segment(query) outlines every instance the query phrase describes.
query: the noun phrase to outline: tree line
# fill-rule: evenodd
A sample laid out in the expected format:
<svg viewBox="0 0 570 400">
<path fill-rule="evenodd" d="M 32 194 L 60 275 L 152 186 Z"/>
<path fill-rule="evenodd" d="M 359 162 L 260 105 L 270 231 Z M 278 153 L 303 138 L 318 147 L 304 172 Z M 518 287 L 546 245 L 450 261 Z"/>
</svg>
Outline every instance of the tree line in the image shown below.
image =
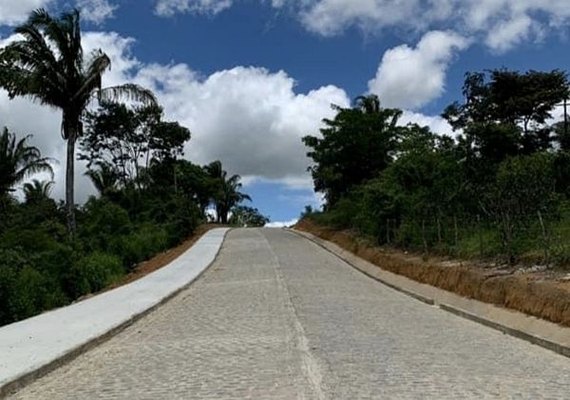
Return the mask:
<svg viewBox="0 0 570 400">
<path fill-rule="evenodd" d="M 51 197 L 54 175 L 52 160 L 43 156 L 38 148 L 30 144 L 30 136 L 20 136 L 6 128 L 0 133 L 0 325 L 26 318 L 48 309 L 64 305 L 86 294 L 98 291 L 117 281 L 142 261 L 181 242 L 190 235 L 199 224 L 215 218 L 215 223 L 262 227 L 269 220 L 256 209 L 242 204 L 251 198 L 242 191 L 241 176 L 228 174 L 219 160 L 202 167 L 182 158 L 185 145 L 191 138 L 191 131 L 177 122 L 165 120 L 164 113 L 151 91 L 132 84 L 102 88 L 102 75 L 110 66 L 110 58 L 100 49 L 88 55 L 82 51 L 79 12 L 73 11 L 54 18 L 42 9 L 32 13 L 28 21 L 14 30 L 21 37 L 0 50 L 0 86 L 12 97 L 26 97 L 62 112 L 62 139 L 67 143 L 66 164 L 65 201 L 56 201 Z M 86 174 L 99 194 L 81 205 L 76 205 L 74 176 L 76 158 L 87 164 Z M 28 180 L 43 172 L 53 180 Z M 24 199 L 15 196 L 16 189 L 22 187 Z"/>
<path fill-rule="evenodd" d="M 570 92 L 566 73 L 561 70 L 521 72 L 503 69 L 466 74 L 462 93 L 464 101 L 452 103 L 442 114 L 454 130 L 454 137 L 447 136 L 416 124 L 399 125 L 402 110 L 382 108 L 377 96 L 359 96 L 351 108 L 334 107 L 338 114 L 332 119 L 326 119 L 319 135 L 302 138 L 313 164 L 310 168 L 316 190 L 324 194 L 326 201 L 323 214 L 312 213 L 313 219 L 342 228 L 354 229 L 384 245 L 389 244 L 408 249 L 474 257 L 500 257 L 511 263 L 525 260 L 564 264 L 570 263 L 570 134 L 567 120 L 559 122 L 553 119 L 553 111 L 564 104 Z"/>
</svg>

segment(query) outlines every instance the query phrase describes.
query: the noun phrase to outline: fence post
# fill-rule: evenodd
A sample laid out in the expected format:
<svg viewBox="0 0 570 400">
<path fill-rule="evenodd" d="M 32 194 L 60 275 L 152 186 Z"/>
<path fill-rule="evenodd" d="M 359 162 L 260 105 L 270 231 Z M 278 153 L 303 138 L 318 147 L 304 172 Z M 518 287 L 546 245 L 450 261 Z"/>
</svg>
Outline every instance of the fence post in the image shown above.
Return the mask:
<svg viewBox="0 0 570 400">
<path fill-rule="evenodd" d="M 541 226 L 542 234 L 543 238 L 544 254 L 544 261 L 547 266 L 549 262 L 549 247 L 547 231 L 546 230 L 542 215 L 540 210 L 537 211 L 539 221 Z"/>
<path fill-rule="evenodd" d="M 479 213 L 477 216 L 477 227 L 479 239 L 479 244 L 480 258 L 484 257 L 483 256 L 483 239 L 482 234 L 481 219 Z"/>
<path fill-rule="evenodd" d="M 454 243 L 457 250 L 459 238 L 458 228 L 457 217 L 454 213 L 453 220 L 454 218 Z"/>
<path fill-rule="evenodd" d="M 428 251 L 428 247 L 427 242 L 425 228 L 425 219 L 422 219 L 422 237 L 424 249 L 424 253 L 427 255 Z"/>
</svg>

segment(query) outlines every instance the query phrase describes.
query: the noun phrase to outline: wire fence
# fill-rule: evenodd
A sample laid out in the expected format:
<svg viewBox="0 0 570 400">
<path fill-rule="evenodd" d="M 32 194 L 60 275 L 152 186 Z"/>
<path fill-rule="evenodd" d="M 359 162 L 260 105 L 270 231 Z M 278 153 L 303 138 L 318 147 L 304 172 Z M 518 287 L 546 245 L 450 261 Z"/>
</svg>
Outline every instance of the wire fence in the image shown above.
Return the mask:
<svg viewBox="0 0 570 400">
<path fill-rule="evenodd" d="M 548 265 L 552 264 L 570 266 L 570 212 L 553 215 L 544 215 L 539 212 L 534 215 L 514 216 L 504 215 L 494 218 L 479 216 L 470 217 L 450 216 L 433 216 L 422 218 L 396 220 L 388 218 L 379 222 L 377 233 L 379 243 L 415 251 L 427 253 L 444 254 L 467 258 L 499 258 L 511 263 L 518 261 Z"/>
</svg>

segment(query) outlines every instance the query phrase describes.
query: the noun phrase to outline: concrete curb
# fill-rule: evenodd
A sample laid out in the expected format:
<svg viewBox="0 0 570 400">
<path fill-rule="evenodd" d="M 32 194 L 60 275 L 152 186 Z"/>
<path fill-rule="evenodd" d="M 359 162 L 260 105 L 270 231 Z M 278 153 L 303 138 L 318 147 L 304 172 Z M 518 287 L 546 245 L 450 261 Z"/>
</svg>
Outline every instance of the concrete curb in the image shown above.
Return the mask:
<svg viewBox="0 0 570 400">
<path fill-rule="evenodd" d="M 289 231 L 311 241 L 344 261 L 353 268 L 371 278 L 395 290 L 412 297 L 429 305 L 436 306 L 443 310 L 502 332 L 555 352 L 566 357 L 570 357 L 570 329 L 562 326 L 515 311 L 463 297 L 441 289 L 414 281 L 408 278 L 386 271 L 331 242 L 327 241 L 309 233 L 290 229 Z"/>
<path fill-rule="evenodd" d="M 191 248 L 165 267 L 129 284 L 68 306 L 48 312 L 32 318 L 9 325 L 0 328 L 0 399 L 67 363 L 89 350 L 99 345 L 142 318 L 187 288 L 203 274 L 217 259 L 226 235 L 229 229 L 219 228 L 210 231 L 203 235 Z"/>
</svg>

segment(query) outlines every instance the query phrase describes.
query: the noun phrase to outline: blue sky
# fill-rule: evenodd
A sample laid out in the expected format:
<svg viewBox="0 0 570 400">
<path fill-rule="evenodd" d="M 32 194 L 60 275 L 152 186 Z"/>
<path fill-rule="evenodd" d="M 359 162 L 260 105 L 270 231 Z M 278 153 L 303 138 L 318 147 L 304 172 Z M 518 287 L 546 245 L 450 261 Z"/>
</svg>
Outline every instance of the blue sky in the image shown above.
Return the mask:
<svg viewBox="0 0 570 400">
<path fill-rule="evenodd" d="M 460 98 L 464 72 L 504 67 L 522 70 L 568 69 L 568 34 L 570 8 L 564 0 L 170 0 L 0 0 L 0 41 L 9 40 L 13 26 L 21 22 L 32 9 L 42 6 L 55 13 L 74 6 L 83 9 L 85 49 L 101 48 L 111 56 L 114 64 L 104 83 L 111 84 L 133 81 L 155 90 L 170 119 L 178 120 L 191 129 L 193 137 L 186 149 L 186 156 L 199 164 L 220 158 L 229 171 L 243 176 L 254 205 L 274 221 L 289 221 L 297 217 L 306 204 L 318 204 L 318 197 L 312 192 L 310 178 L 305 171 L 308 164 L 300 138 L 305 134 L 317 134 L 321 118 L 333 116 L 329 103 L 347 106 L 354 97 L 366 93 L 377 93 L 384 104 L 406 110 L 403 121 L 425 124 L 445 135 L 451 130 L 438 116 L 446 105 Z M 17 132 L 34 134 L 34 139 L 47 155 L 63 160 L 63 145 L 58 135 L 58 114 L 23 101 L 9 102 L 4 93 L 0 93 L 0 125 L 8 125 Z M 78 171 L 78 192 L 82 199 L 94 191 Z M 56 193 L 62 193 L 62 178 L 56 178 Z"/>
</svg>

